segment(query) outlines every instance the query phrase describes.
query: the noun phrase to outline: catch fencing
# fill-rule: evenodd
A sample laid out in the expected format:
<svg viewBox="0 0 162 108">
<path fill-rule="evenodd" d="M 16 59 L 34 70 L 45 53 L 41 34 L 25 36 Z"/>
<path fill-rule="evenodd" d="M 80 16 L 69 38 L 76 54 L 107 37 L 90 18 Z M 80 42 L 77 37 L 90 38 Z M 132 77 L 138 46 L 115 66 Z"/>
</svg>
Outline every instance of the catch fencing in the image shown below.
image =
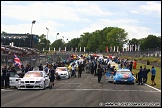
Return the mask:
<svg viewBox="0 0 162 108">
<path fill-rule="evenodd" d="M 30 56 L 18 56 L 18 57 L 20 60 L 22 65 L 27 66 L 25 65 L 29 64 L 33 67 L 36 67 L 40 65 L 41 64 L 45 65 L 47 62 L 50 63 L 52 63 L 60 61 L 63 59 L 65 59 L 69 57 L 69 55 L 60 53 L 61 54 L 46 55 Z M 14 55 L 2 54 L 1 55 L 1 69 L 5 64 L 8 68 L 9 65 L 13 65 L 14 63 Z"/>
</svg>

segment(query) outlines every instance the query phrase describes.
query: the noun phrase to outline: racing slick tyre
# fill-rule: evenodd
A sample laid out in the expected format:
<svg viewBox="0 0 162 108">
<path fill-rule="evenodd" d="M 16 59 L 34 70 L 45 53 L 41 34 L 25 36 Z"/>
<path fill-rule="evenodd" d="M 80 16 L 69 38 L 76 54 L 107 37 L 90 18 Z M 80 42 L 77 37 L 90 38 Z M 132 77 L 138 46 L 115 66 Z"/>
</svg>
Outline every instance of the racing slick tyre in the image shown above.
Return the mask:
<svg viewBox="0 0 162 108">
<path fill-rule="evenodd" d="M 45 80 L 44 83 L 43 90 L 46 90 Z"/>
<path fill-rule="evenodd" d="M 113 84 L 116 84 L 116 81 L 113 81 Z"/>
</svg>

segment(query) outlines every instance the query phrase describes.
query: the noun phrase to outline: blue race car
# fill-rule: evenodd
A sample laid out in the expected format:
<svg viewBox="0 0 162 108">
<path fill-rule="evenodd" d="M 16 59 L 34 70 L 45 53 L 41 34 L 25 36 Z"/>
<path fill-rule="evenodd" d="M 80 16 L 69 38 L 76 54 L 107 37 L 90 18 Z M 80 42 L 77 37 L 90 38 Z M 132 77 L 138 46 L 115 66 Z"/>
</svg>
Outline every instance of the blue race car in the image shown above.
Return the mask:
<svg viewBox="0 0 162 108">
<path fill-rule="evenodd" d="M 135 84 L 135 82 L 136 78 L 133 76 L 132 72 L 128 69 L 119 69 L 119 71 L 118 69 L 114 75 L 113 79 L 113 83 L 130 83 Z"/>
</svg>

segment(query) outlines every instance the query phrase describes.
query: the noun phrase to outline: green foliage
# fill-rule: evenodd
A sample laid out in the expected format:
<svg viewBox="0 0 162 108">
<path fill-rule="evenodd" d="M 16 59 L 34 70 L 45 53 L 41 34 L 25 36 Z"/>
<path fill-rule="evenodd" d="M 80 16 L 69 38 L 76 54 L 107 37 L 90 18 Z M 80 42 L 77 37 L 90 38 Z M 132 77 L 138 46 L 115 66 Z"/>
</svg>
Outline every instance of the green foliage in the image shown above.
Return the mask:
<svg viewBox="0 0 162 108">
<path fill-rule="evenodd" d="M 153 87 L 160 89 L 161 89 L 161 67 L 155 67 L 156 71 L 156 75 L 155 79 L 156 85 Z M 147 65 L 146 64 L 138 63 L 137 61 L 137 68 L 132 70 L 134 73 L 135 74 L 137 74 L 139 70 L 139 67 L 142 66 L 143 67 L 145 65 L 146 65 L 146 67 L 147 69 L 151 69 L 152 65 Z M 147 84 L 151 85 L 152 84 L 151 79 L 151 74 L 149 71 L 148 75 Z"/>
<path fill-rule="evenodd" d="M 91 52 L 97 52 L 95 51 L 105 52 L 106 47 L 108 46 L 108 50 L 111 46 L 113 49 L 114 45 L 116 48 L 118 45 L 120 51 L 122 50 L 123 44 L 134 45 L 140 45 L 140 50 L 145 50 L 153 48 L 160 48 L 161 46 L 161 36 L 149 35 L 147 36 L 149 37 L 139 39 L 133 38 L 132 40 L 128 40 L 128 31 L 127 33 L 124 29 L 116 27 L 106 27 L 102 30 L 97 30 L 91 33 L 87 32 L 84 33 L 80 35 L 80 38 L 75 38 L 70 41 L 68 41 L 68 43 L 63 42 L 61 39 L 55 40 L 50 46 L 50 41 L 46 39 L 46 35 L 42 34 L 39 38 L 40 40 L 38 46 L 39 46 L 39 50 L 45 49 L 48 50 L 49 46 L 52 50 L 54 47 L 57 51 L 58 50 L 60 46 L 62 50 L 63 49 L 66 47 L 68 51 L 72 49 L 71 48 L 75 49 L 75 48 L 79 49 L 79 47 L 82 47 L 82 51 L 83 51 L 83 47 L 86 47 L 86 51 Z M 133 46 L 133 50 L 135 50 L 135 46 Z"/>
<path fill-rule="evenodd" d="M 146 38 L 141 39 L 140 49 L 143 50 L 151 48 L 154 48 L 161 47 L 161 37 L 158 37 L 154 35 L 148 35 L 148 37 Z"/>
<path fill-rule="evenodd" d="M 64 48 L 64 44 L 62 40 L 62 39 L 59 39 L 57 40 L 52 43 L 50 48 L 53 49 L 55 48 L 57 51 L 59 48 L 60 46 L 62 50 L 63 48 L 64 50 L 63 46 Z"/>
</svg>

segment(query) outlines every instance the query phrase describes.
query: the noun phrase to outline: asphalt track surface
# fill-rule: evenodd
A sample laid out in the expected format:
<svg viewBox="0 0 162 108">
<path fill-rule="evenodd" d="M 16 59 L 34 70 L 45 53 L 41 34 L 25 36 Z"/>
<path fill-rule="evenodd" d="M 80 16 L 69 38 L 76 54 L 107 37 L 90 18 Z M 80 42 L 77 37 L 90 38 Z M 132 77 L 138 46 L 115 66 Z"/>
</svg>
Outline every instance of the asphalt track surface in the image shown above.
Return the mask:
<svg viewBox="0 0 162 108">
<path fill-rule="evenodd" d="M 83 72 L 81 78 L 75 77 L 70 78 L 70 79 L 55 81 L 55 86 L 51 89 L 47 88 L 46 90 L 28 90 L 6 89 L 1 89 L 1 107 L 113 107 L 111 106 L 118 107 L 131 107 L 129 106 L 139 107 L 143 106 L 144 107 L 161 107 L 161 90 L 156 89 L 147 85 L 142 85 L 120 84 L 116 84 L 110 83 L 105 80 L 105 76 L 102 77 L 102 79 L 101 83 L 98 83 L 97 78 L 98 77 L 84 72 Z"/>
</svg>

